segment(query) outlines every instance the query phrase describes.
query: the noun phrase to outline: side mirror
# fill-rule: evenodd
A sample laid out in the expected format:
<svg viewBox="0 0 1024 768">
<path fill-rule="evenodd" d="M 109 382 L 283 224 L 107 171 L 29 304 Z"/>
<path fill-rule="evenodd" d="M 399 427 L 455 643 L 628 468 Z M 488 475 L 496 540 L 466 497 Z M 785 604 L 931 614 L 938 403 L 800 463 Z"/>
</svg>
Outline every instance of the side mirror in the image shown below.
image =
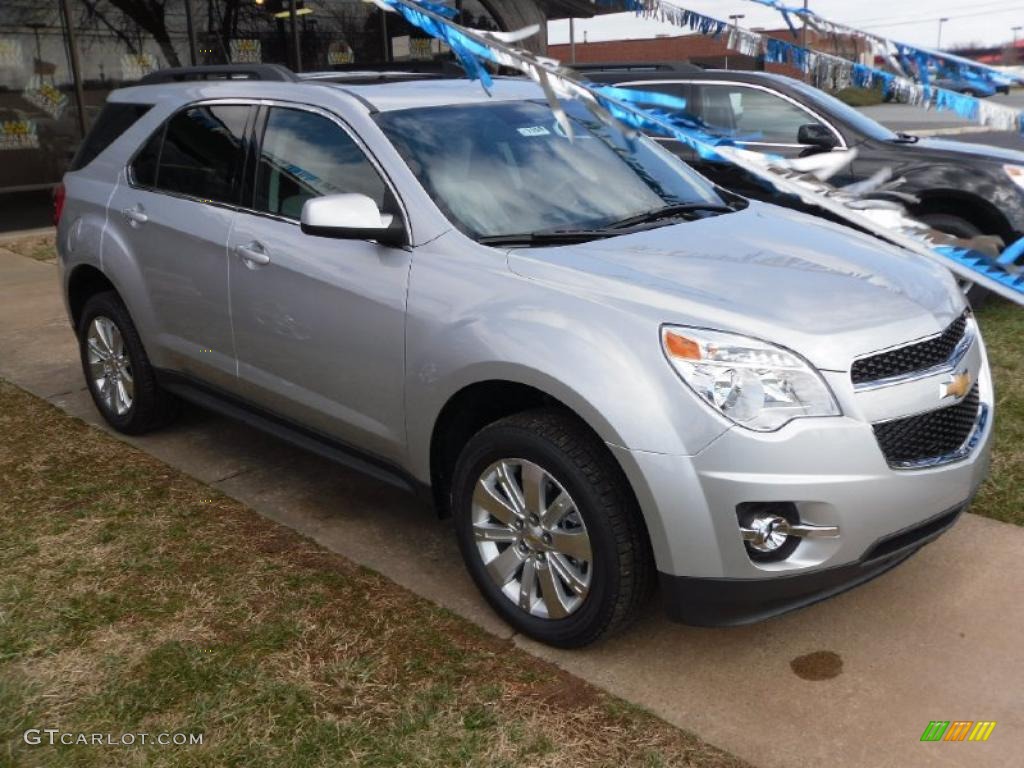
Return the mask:
<svg viewBox="0 0 1024 768">
<path fill-rule="evenodd" d="M 835 135 L 830 129 L 823 125 L 818 123 L 801 125 L 798 130 L 797 142 L 802 145 L 806 145 L 818 148 L 822 150 L 831 150 L 838 146 L 838 141 Z"/>
<path fill-rule="evenodd" d="M 312 198 L 305 201 L 301 213 L 300 228 L 303 233 L 315 236 L 343 239 L 374 240 L 383 245 L 398 247 L 408 244 L 401 217 L 381 213 L 372 199 L 366 195 L 355 193 L 345 193 Z"/>
</svg>

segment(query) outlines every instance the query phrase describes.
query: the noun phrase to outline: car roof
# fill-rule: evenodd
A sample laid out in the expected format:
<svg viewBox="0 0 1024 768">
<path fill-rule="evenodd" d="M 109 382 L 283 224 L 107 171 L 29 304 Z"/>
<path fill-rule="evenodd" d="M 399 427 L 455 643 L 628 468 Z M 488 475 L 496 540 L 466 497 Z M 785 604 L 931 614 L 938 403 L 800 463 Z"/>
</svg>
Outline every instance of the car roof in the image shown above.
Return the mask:
<svg viewBox="0 0 1024 768">
<path fill-rule="evenodd" d="M 404 109 L 466 104 L 530 100 L 544 97 L 539 86 L 525 78 L 495 77 L 488 92 L 479 81 L 471 81 L 465 78 L 429 79 L 361 85 L 349 83 L 336 86 L 359 98 L 381 112 L 392 111 Z"/>
<path fill-rule="evenodd" d="M 450 77 L 433 78 L 405 77 L 390 81 L 377 82 L 370 80 L 360 84 L 359 78 L 343 77 L 344 83 L 333 82 L 331 76 L 315 76 L 287 82 L 262 82 L 254 80 L 210 80 L 198 82 L 174 82 L 132 86 L 112 91 L 107 101 L 140 101 L 154 103 L 166 99 L 183 103 L 195 99 L 220 98 L 280 98 L 316 106 L 323 100 L 323 89 L 334 89 L 354 97 L 372 111 L 384 112 L 404 109 L 495 102 L 543 99 L 543 90 L 525 77 L 494 77 L 488 90 L 479 81 Z"/>
</svg>

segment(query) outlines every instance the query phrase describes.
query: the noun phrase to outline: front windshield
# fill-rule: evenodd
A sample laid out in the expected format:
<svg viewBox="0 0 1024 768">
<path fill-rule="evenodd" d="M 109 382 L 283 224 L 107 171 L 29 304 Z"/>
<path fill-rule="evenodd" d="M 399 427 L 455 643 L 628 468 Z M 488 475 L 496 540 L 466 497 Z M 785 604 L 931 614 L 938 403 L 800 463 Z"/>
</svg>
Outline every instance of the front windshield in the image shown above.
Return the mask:
<svg viewBox="0 0 1024 768">
<path fill-rule="evenodd" d="M 639 214 L 677 204 L 722 205 L 723 201 L 710 183 L 653 142 L 643 138 L 628 139 L 621 131 L 599 123 L 582 105 L 570 102 L 565 105 L 574 129 L 575 140 L 568 140 L 545 102 L 509 101 L 400 110 L 378 114 L 376 120 L 431 196 L 456 226 L 473 238 L 562 230 L 599 229 Z"/>
<path fill-rule="evenodd" d="M 809 101 L 827 114 L 847 123 L 855 130 L 876 141 L 890 141 L 898 139 L 898 135 L 886 127 L 835 97 L 821 90 L 796 80 L 791 80 L 792 84 L 801 91 Z"/>
</svg>

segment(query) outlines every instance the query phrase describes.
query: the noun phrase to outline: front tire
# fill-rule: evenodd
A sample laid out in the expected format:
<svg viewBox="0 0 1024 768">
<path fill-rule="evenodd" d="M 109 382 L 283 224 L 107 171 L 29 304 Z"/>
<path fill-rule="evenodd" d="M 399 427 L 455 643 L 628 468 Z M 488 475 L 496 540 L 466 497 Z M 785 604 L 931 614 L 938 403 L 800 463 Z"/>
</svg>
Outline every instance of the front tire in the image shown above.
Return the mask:
<svg viewBox="0 0 1024 768">
<path fill-rule="evenodd" d="M 960 217 L 951 214 L 941 213 L 922 214 L 916 218 L 939 231 L 957 238 L 968 240 L 984 235 L 982 231 L 972 223 Z M 991 296 L 991 292 L 983 287 L 963 279 L 961 285 L 972 307 L 979 308 Z"/>
<path fill-rule="evenodd" d="M 115 292 L 108 291 L 91 296 L 86 302 L 79 322 L 78 334 L 83 371 L 96 407 L 110 426 L 125 434 L 138 435 L 157 429 L 172 420 L 177 411 L 177 401 L 159 386 L 137 331 L 123 302 Z"/>
<path fill-rule="evenodd" d="M 511 416 L 484 428 L 468 442 L 458 460 L 452 484 L 453 513 L 459 545 L 473 580 L 494 609 L 516 630 L 546 644 L 567 648 L 584 646 L 629 624 L 649 595 L 654 581 L 654 566 L 646 530 L 625 476 L 601 441 L 573 416 L 557 409 L 541 409 Z"/>
</svg>

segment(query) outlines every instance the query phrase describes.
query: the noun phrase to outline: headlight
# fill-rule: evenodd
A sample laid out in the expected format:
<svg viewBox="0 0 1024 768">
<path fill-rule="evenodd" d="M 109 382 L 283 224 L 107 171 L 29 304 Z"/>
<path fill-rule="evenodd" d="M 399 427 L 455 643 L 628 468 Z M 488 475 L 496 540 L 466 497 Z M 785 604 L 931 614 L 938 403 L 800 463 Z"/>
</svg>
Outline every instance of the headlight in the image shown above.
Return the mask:
<svg viewBox="0 0 1024 768">
<path fill-rule="evenodd" d="M 1007 164 L 1003 166 L 1004 170 L 1013 182 L 1019 187 L 1024 188 L 1024 166 L 1012 165 Z"/>
<path fill-rule="evenodd" d="M 729 333 L 678 326 L 663 326 L 662 331 L 662 347 L 669 361 L 686 384 L 702 399 L 736 424 L 757 431 L 775 431 L 795 418 L 840 415 L 840 410 L 831 392 L 821 377 L 808 362 L 786 349 L 751 338 Z"/>
</svg>

